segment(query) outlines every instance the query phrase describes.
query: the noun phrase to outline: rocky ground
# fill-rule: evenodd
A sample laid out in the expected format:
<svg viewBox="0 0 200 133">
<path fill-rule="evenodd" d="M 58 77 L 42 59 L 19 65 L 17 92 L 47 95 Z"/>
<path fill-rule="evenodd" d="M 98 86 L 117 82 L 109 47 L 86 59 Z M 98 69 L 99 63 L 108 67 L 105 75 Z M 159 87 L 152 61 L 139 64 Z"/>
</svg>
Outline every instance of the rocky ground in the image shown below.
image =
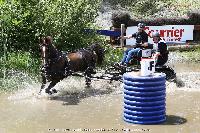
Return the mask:
<svg viewBox="0 0 200 133">
<path fill-rule="evenodd" d="M 175 83 L 168 82 L 167 84 L 170 89 L 173 90 L 175 87 L 176 89 L 191 90 L 200 91 L 200 63 L 193 61 L 193 62 L 189 60 L 185 57 L 180 54 L 181 53 L 175 52 L 170 52 L 169 56 L 168 65 L 173 66 L 177 74 L 177 80 L 181 85 L 182 83 L 182 87 L 177 87 Z"/>
</svg>

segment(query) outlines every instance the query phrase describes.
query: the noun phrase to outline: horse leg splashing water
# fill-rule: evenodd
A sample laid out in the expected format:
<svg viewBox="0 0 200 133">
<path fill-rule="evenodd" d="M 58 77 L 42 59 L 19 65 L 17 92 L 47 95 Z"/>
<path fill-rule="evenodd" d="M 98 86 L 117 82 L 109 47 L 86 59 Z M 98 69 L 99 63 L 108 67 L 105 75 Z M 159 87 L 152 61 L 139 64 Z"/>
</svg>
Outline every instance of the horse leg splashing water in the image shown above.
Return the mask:
<svg viewBox="0 0 200 133">
<path fill-rule="evenodd" d="M 49 90 L 53 87 L 61 80 L 65 77 L 64 76 L 62 73 L 63 73 L 66 66 L 65 67 L 65 62 L 58 50 L 54 47 L 52 43 L 52 39 L 49 35 L 48 37 L 40 39 L 40 43 L 42 59 L 42 65 L 41 69 L 42 83 L 41 87 L 40 92 L 44 89 L 47 82 L 50 82 L 49 86 L 45 89 L 45 92 L 49 94 L 51 94 L 53 93 Z M 56 90 L 51 90 L 54 92 L 56 92 Z"/>
<path fill-rule="evenodd" d="M 43 38 L 40 40 L 42 55 L 42 85 L 40 91 L 40 92 L 44 89 L 47 82 L 50 82 L 49 86 L 45 89 L 45 93 L 51 94 L 57 92 L 55 89 L 52 89 L 56 84 L 66 77 L 70 76 L 73 72 L 77 72 L 79 71 L 83 72 L 86 80 L 86 84 L 88 87 L 91 83 L 91 74 L 93 74 L 96 64 L 102 64 L 104 56 L 104 49 L 98 44 L 93 44 L 89 47 L 85 49 L 78 50 L 78 51 L 66 54 L 62 54 L 64 53 L 58 51 L 52 43 L 52 38 L 49 36 L 45 37 L 47 38 Z"/>
</svg>

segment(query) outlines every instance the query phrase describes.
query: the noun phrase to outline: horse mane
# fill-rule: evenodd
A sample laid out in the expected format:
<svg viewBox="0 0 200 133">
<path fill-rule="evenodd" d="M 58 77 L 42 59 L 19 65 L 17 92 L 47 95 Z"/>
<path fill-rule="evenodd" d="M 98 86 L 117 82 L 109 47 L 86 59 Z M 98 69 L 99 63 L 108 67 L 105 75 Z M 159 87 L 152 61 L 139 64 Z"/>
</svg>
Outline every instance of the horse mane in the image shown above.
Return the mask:
<svg viewBox="0 0 200 133">
<path fill-rule="evenodd" d="M 104 50 L 102 46 L 98 43 L 94 43 L 88 47 L 87 48 L 87 49 L 92 51 L 96 53 L 97 57 L 97 64 L 101 65 L 103 63 L 104 55 Z"/>
</svg>

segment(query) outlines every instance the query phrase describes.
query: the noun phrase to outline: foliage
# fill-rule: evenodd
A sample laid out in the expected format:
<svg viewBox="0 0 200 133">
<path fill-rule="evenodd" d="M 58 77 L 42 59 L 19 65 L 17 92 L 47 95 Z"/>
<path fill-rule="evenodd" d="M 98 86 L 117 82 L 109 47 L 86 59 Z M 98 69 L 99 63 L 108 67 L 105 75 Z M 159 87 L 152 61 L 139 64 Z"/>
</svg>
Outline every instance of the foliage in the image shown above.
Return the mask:
<svg viewBox="0 0 200 133">
<path fill-rule="evenodd" d="M 18 71 L 24 72 L 27 73 L 38 74 L 39 71 L 40 61 L 39 59 L 35 58 L 28 52 L 24 52 L 20 51 L 17 52 L 7 53 L 6 61 L 5 59 L 2 55 L 0 58 L 0 63 L 1 61 L 0 68 L 2 71 L 5 67 L 8 70 L 13 70 L 11 69 Z M 0 77 L 1 78 L 2 78 L 1 74 Z"/>
<path fill-rule="evenodd" d="M 135 14 L 141 15 L 141 17 L 150 15 L 155 13 L 159 11 L 160 9 L 160 5 L 159 7 L 157 1 L 151 0 L 141 0 L 143 1 L 138 1 L 135 3 L 133 5 L 132 9 Z"/>
<path fill-rule="evenodd" d="M 0 27 L 2 35 L 0 45 L 0 50 L 3 51 L 3 44 L 6 44 L 8 51 L 15 51 L 19 50 L 26 51 L 37 52 L 38 45 L 38 38 L 42 35 L 50 35 L 54 37 L 54 42 L 60 49 L 65 50 L 73 50 L 77 48 L 83 47 L 95 40 L 99 38 L 92 34 L 84 34 L 84 28 L 94 28 L 93 23 L 95 18 L 97 14 L 99 0 L 53 0 L 27 0 L 29 1 L 21 0 L 11 0 L 9 1 L 1 1 L 0 4 L 1 13 L 0 14 Z"/>
<path fill-rule="evenodd" d="M 119 48 L 115 48 L 109 45 L 106 45 L 105 50 L 106 51 L 104 64 L 107 65 L 109 65 L 116 62 L 120 62 L 122 60 L 123 54 L 123 49 Z"/>
</svg>

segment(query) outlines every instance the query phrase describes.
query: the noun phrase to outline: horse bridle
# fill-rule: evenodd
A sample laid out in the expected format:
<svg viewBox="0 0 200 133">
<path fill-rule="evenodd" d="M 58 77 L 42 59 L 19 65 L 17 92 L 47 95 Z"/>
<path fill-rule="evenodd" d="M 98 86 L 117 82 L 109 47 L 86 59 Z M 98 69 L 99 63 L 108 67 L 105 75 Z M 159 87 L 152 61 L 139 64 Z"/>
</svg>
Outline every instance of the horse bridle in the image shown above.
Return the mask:
<svg viewBox="0 0 200 133">
<path fill-rule="evenodd" d="M 47 47 L 48 46 L 44 44 L 41 46 L 42 48 L 41 47 L 42 51 L 42 61 L 43 63 L 42 68 L 42 72 L 47 76 L 48 76 L 47 72 L 48 73 L 50 72 L 51 74 L 51 71 L 47 69 L 50 67 L 51 63 L 52 62 L 57 61 L 64 56 L 65 57 L 67 57 L 63 59 L 65 59 L 65 64 L 66 62 L 65 66 L 64 70 L 65 68 L 65 72 L 66 74 L 69 70 L 70 72 L 69 68 L 70 62 L 69 64 L 70 60 L 68 56 L 66 55 L 68 54 L 65 54 L 61 53 L 61 55 L 57 57 L 51 59 L 47 59 L 48 57 L 47 58 L 47 53 L 46 53 L 48 49 Z"/>
</svg>

